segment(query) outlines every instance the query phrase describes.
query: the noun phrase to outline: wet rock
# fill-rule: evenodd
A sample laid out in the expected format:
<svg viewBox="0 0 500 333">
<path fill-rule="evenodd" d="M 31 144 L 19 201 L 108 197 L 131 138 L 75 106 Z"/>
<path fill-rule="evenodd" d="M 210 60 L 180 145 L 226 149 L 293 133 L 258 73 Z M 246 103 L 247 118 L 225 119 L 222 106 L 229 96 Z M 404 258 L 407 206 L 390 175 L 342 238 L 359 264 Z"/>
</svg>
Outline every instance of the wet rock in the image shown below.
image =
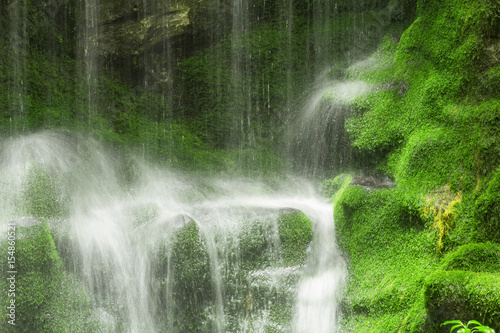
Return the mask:
<svg viewBox="0 0 500 333">
<path fill-rule="evenodd" d="M 174 319 L 174 330 L 185 332 L 194 332 L 205 326 L 209 331 L 210 322 L 208 313 L 215 300 L 210 263 L 210 258 L 207 246 L 206 241 L 197 224 L 192 220 L 176 231 L 173 244 L 171 262 L 173 277 L 173 301 L 175 302 Z"/>
<path fill-rule="evenodd" d="M 484 61 L 487 67 L 491 67 L 496 66 L 500 64 L 500 38 L 492 38 L 486 42 L 486 45 L 484 49 L 485 59 Z"/>
<path fill-rule="evenodd" d="M 496 330 L 499 328 L 496 324 L 500 321 L 500 316 L 497 311 L 500 298 L 500 278 L 499 274 L 493 273 L 478 273 L 467 271 L 453 270 L 451 271 L 438 271 L 427 278 L 425 282 L 425 302 L 428 315 L 427 318 L 427 331 L 440 332 L 448 332 L 448 328 L 443 327 L 439 329 L 441 323 L 451 319 L 459 318 L 464 321 L 476 318 L 486 325 Z"/>
<path fill-rule="evenodd" d="M 90 312 L 89 299 L 83 287 L 74 276 L 68 274 L 64 271 L 62 262 L 58 254 L 48 226 L 44 221 L 32 218 L 23 218 L 12 222 L 11 221 L 9 231 L 14 232 L 9 240 L 0 242 L 0 251 L 6 255 L 0 256 L 0 266 L 9 268 L 1 274 L 0 290 L 1 294 L 9 297 L 2 297 L 2 305 L 6 307 L 13 299 L 15 307 L 13 312 L 16 326 L 4 326 L 8 329 L 2 332 L 83 332 L 94 324 L 87 321 Z"/>
<path fill-rule="evenodd" d="M 283 252 L 283 259 L 285 264 L 289 266 L 298 265 L 303 265 L 306 260 L 307 252 L 313 237 L 312 224 L 305 214 L 299 211 L 292 211 L 281 215 L 278 222 L 278 227 L 281 245 Z"/>
<path fill-rule="evenodd" d="M 207 30 L 211 23 L 210 17 L 214 17 L 214 13 L 222 9 L 216 8 L 209 0 L 193 1 L 188 0 L 168 1 L 139 1 L 105 0 L 98 3 L 89 3 L 85 9 L 86 15 L 97 12 L 96 23 L 90 21 L 82 28 L 87 30 L 87 42 L 96 46 L 101 56 L 123 57 L 127 56 L 131 57 L 138 56 L 145 52 L 151 52 L 157 49 L 163 52 L 167 42 L 186 34 L 190 34 L 194 31 Z"/>
<path fill-rule="evenodd" d="M 397 93 L 401 96 L 399 97 L 404 97 L 405 94 L 408 88 L 408 84 L 406 82 L 402 81 L 394 81 L 380 85 L 375 89 L 376 91 L 381 90 L 396 90 L 397 88 Z"/>
<path fill-rule="evenodd" d="M 376 175 L 358 174 L 353 177 L 353 179 L 350 184 L 352 186 L 360 186 L 368 190 L 373 189 L 377 189 L 390 188 L 396 185 L 390 178 L 384 175 Z"/>
</svg>

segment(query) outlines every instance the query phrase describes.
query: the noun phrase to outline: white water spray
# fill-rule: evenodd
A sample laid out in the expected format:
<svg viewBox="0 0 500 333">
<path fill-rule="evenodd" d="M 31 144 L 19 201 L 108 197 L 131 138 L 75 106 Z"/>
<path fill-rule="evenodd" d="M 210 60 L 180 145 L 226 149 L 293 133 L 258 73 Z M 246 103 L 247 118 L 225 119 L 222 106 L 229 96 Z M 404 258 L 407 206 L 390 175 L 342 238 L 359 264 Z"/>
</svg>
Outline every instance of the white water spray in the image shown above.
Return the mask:
<svg viewBox="0 0 500 333">
<path fill-rule="evenodd" d="M 125 158 L 105 148 L 95 141 L 82 136 L 46 132 L 6 141 L 1 146 L 1 226 L 33 213 L 26 206 L 27 185 L 36 172 L 44 174 L 51 184 L 46 195 L 55 201 L 59 208 L 47 219 L 57 244 L 66 244 L 70 249 L 63 261 L 83 285 L 91 300 L 91 319 L 106 332 L 179 332 L 186 329 L 179 316 L 190 317 L 178 309 L 183 296 L 195 303 L 182 310 L 199 309 L 198 330 L 205 332 L 262 332 L 270 327 L 279 332 L 334 332 L 337 326 L 338 304 L 346 269 L 335 243 L 333 207 L 315 194 L 309 185 L 302 183 L 294 189 L 275 191 L 247 180 L 209 179 L 195 181 L 195 177 L 172 172 L 133 158 Z M 278 220 L 284 213 L 301 211 L 312 221 L 313 237 L 305 265 L 287 266 L 280 259 L 280 243 Z M 186 229 L 191 220 L 195 222 L 209 265 L 193 280 L 194 286 L 174 279 L 183 274 L 174 258 L 185 250 L 176 248 L 180 231 Z M 264 242 L 256 237 L 260 247 L 243 253 L 241 249 L 256 230 L 267 236 Z M 289 308 L 288 322 L 276 317 L 276 307 Z M 241 256 L 253 255 L 261 259 L 264 252 L 267 257 L 261 266 Z M 203 250 L 197 248 L 200 258 L 185 257 L 203 266 Z M 195 294 L 183 295 L 178 288 L 187 288 Z"/>
</svg>

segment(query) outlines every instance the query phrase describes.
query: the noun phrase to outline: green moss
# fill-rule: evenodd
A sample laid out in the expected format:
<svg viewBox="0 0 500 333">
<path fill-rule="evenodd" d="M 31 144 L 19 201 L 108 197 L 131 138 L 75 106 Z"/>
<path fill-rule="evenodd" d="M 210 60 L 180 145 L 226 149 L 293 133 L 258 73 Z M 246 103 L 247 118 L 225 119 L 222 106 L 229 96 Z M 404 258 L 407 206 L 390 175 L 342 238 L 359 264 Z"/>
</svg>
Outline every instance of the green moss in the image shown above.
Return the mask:
<svg viewBox="0 0 500 333">
<path fill-rule="evenodd" d="M 500 245 L 498 244 L 487 242 L 489 243 L 473 243 L 461 246 L 446 255 L 441 262 L 443 270 L 460 270 L 476 272 L 485 272 L 496 273 L 500 272 Z"/>
<path fill-rule="evenodd" d="M 476 237 L 480 240 L 486 240 L 497 241 L 500 237 L 500 169 L 498 169 L 489 183 L 486 190 L 476 201 L 474 205 L 473 215 L 476 221 L 477 235 Z"/>
<path fill-rule="evenodd" d="M 32 216 L 40 218 L 51 218 L 60 217 L 64 215 L 66 209 L 64 205 L 63 198 L 59 184 L 57 184 L 55 175 L 41 167 L 35 165 L 29 172 L 25 184 L 24 195 L 24 199 L 23 203 L 25 212 L 28 216 Z"/>
<path fill-rule="evenodd" d="M 498 306 L 500 303 L 500 274 L 496 273 L 480 273 L 461 271 L 440 271 L 428 277 L 425 282 L 425 291 L 426 305 L 428 313 L 427 331 L 436 332 L 448 332 L 448 328 L 439 328 L 440 324 L 447 320 L 457 319 L 466 322 L 469 320 L 477 320 L 488 326 L 498 330 L 500 319 L 500 315 L 498 312 Z"/>
<path fill-rule="evenodd" d="M 267 221 L 249 221 L 241 226 L 242 230 L 239 234 L 238 241 L 238 256 L 244 269 L 262 269 L 271 266 L 275 252 L 273 239 L 274 241 L 276 239 L 274 230 L 272 224 Z"/>
<path fill-rule="evenodd" d="M 17 272 L 15 279 L 15 298 L 2 298 L 4 307 L 11 299 L 15 299 L 16 311 L 15 327 L 4 324 L 7 332 L 86 332 L 91 331 L 91 325 L 87 321 L 90 312 L 89 305 L 89 300 L 81 285 L 72 277 L 64 273 L 61 261 L 57 253 L 47 223 L 28 219 L 17 223 L 16 228 L 15 261 L 15 268 Z M 2 294 L 7 295 L 8 284 L 5 275 L 1 283 Z M 7 246 L 5 241 L 2 245 L 2 253 L 7 253 Z M 8 266 L 4 258 L 1 263 L 4 267 Z"/>
<path fill-rule="evenodd" d="M 209 317 L 210 313 L 210 306 L 213 305 L 215 297 L 210 266 L 210 260 L 206 244 L 204 238 L 200 233 L 198 225 L 192 219 L 175 233 L 171 257 L 171 262 L 173 278 L 173 298 L 174 304 L 169 304 L 169 307 L 174 307 L 174 321 L 173 326 L 175 330 L 189 332 L 211 332 L 213 328 L 210 325 Z"/>
<path fill-rule="evenodd" d="M 437 264 L 438 258 L 433 248 L 432 240 L 424 227 L 419 211 L 405 195 L 405 191 L 398 188 L 379 190 L 369 190 L 356 186 L 347 186 L 335 201 L 335 217 L 338 243 L 348 259 L 349 266 L 349 275 L 346 293 L 342 306 L 344 315 L 343 324 L 350 330 L 360 332 L 405 331 L 418 319 L 414 317 L 426 309 L 419 295 L 422 281 Z M 418 332 L 417 328 L 411 332 Z"/>
<path fill-rule="evenodd" d="M 490 96 L 477 93 L 478 82 L 483 82 L 487 85 L 493 84 L 495 72 L 493 68 L 484 72 L 484 61 L 483 46 L 493 28 L 490 23 L 495 20 L 498 5 L 492 2 L 450 1 L 438 5 L 422 0 L 419 4 L 419 15 L 411 27 L 406 30 L 396 48 L 382 46 L 374 63 L 385 62 L 385 66 L 372 66 L 358 72 L 357 76 L 380 85 L 374 92 L 358 102 L 357 116 L 348 121 L 348 128 L 354 140 L 354 145 L 366 150 L 378 151 L 389 156 L 387 170 L 395 176 L 397 182 L 429 191 L 448 182 L 468 190 L 474 189 L 477 169 L 474 160 L 478 142 L 492 141 L 486 131 L 487 127 L 482 120 L 476 101 Z M 490 155 L 480 153 L 481 157 Z M 383 59 L 391 59 L 390 63 Z"/>
<path fill-rule="evenodd" d="M 312 239 L 312 227 L 311 222 L 306 215 L 300 212 L 294 212 L 281 215 L 278 222 L 279 237 L 281 242 L 282 254 L 285 265 L 290 266 L 304 264 L 308 248 Z"/>
<path fill-rule="evenodd" d="M 357 328 L 357 332 L 384 331 L 382 323 L 387 321 L 391 331 L 438 332 L 440 322 L 455 319 L 499 322 L 493 309 L 500 303 L 492 294 L 496 292 L 497 246 L 491 243 L 469 244 L 475 242 L 495 241 L 500 237 L 498 223 L 499 192 L 499 105 L 496 93 L 498 64 L 494 56 L 496 44 L 490 38 L 498 32 L 500 5 L 497 1 L 464 1 L 452 0 L 440 2 L 421 0 L 418 4 L 417 19 L 402 35 L 398 42 L 388 37 L 368 63 L 356 66 L 346 74 L 367 81 L 378 87 L 373 92 L 356 101 L 354 115 L 346 124 L 355 147 L 384 156 L 378 167 L 395 178 L 398 187 L 389 191 L 370 192 L 359 189 L 346 188 L 336 200 L 335 217 L 340 245 L 350 259 L 351 266 L 346 301 L 347 324 Z M 402 303 L 390 290 L 391 280 L 395 286 L 411 289 L 412 296 Z M 446 255 L 441 264 L 434 244 L 437 240 Z M 419 257 L 420 264 L 415 266 L 405 256 Z M 363 324 L 363 320 L 373 324 L 373 330 Z M 433 279 L 423 280 L 431 273 L 436 273 Z M 397 311 L 401 317 L 400 326 L 396 325 L 397 319 Z M 425 283 L 427 292 L 419 293 Z M 456 269 L 469 270 L 458 274 Z M 485 297 L 483 311 L 481 297 Z"/>
<path fill-rule="evenodd" d="M 352 181 L 352 177 L 348 174 L 341 174 L 337 176 L 334 179 L 326 180 L 322 183 L 322 194 L 327 197 L 333 197 L 337 192 L 341 191 Z"/>
</svg>

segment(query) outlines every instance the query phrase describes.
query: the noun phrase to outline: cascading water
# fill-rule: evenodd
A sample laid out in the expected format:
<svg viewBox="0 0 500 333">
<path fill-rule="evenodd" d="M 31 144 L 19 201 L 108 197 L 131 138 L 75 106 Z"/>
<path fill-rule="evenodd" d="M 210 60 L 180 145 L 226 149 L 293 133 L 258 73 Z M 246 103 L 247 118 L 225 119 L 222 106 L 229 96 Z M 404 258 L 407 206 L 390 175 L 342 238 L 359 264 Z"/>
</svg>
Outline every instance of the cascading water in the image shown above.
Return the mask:
<svg viewBox="0 0 500 333">
<path fill-rule="evenodd" d="M 0 3 L 2 17 L 13 18 L 1 26 L 9 30 L 0 46 L 8 51 L 13 65 L 0 80 L 8 85 L 7 103 L 10 118 L 0 117 L 0 223 L 5 234 L 12 224 L 18 228 L 19 263 L 17 319 L 20 327 L 38 321 L 35 327 L 24 326 L 26 331 L 113 332 L 271 332 L 317 333 L 336 332 L 340 294 L 347 266 L 336 247 L 332 205 L 316 194 L 308 182 L 284 175 L 279 181 L 288 185 L 279 187 L 234 176 L 238 171 L 260 176 L 271 169 L 283 171 L 281 156 L 275 157 L 279 140 L 286 141 L 294 163 L 301 174 L 316 175 L 323 169 L 334 170 L 350 165 L 344 126 L 349 101 L 371 89 L 362 81 L 341 82 L 342 75 L 323 76 L 322 71 L 336 63 L 350 63 L 362 54 L 351 55 L 349 45 L 367 35 L 362 27 L 350 30 L 344 23 L 350 14 L 349 2 L 322 0 L 299 3 L 293 1 L 207 0 L 198 1 L 112 0 L 52 1 L 49 6 L 26 0 Z M 143 160 L 148 156 L 176 166 L 189 167 L 192 162 L 213 158 L 218 167 L 228 166 L 233 175 L 179 173 Z M 142 148 L 140 155 L 110 148 L 76 131 L 92 132 L 105 142 Z M 42 127 L 72 130 L 25 134 Z M 44 38 L 31 39 L 27 31 L 36 31 Z M 43 50 L 45 38 L 53 47 L 51 51 Z M 49 64 L 64 58 L 58 68 Z M 5 269 L 6 256 L 1 254 L 0 262 Z M 363 18 L 358 7 L 351 14 Z M 303 92 L 314 87 L 310 98 Z M 0 286 L 4 302 L 5 281 Z"/>
<path fill-rule="evenodd" d="M 99 0 L 87 0 L 80 2 L 79 12 L 82 18 L 78 25 L 79 32 L 82 38 L 79 40 L 80 44 L 78 48 L 80 61 L 78 71 L 79 80 L 81 87 L 79 88 L 84 95 L 79 106 L 80 110 L 80 117 L 83 122 L 86 122 L 89 127 L 95 126 L 94 122 L 99 108 L 98 95 L 98 81 L 100 70 L 100 63 L 98 59 L 99 33 Z"/>
<path fill-rule="evenodd" d="M 10 75 L 13 79 L 10 83 L 9 92 L 9 98 L 10 102 L 9 109 L 10 114 L 9 119 L 11 121 L 16 118 L 20 120 L 19 124 L 14 123 L 15 130 L 24 130 L 26 127 L 26 115 L 28 111 L 28 100 L 26 92 L 26 82 L 25 82 L 27 67 L 26 59 L 27 53 L 27 23 L 27 6 L 26 1 L 20 1 L 18 5 L 10 7 L 12 15 L 9 18 L 9 40 L 11 47 L 11 51 L 5 56 L 9 57 L 11 66 L 9 67 Z"/>
<path fill-rule="evenodd" d="M 124 157 L 83 136 L 58 132 L 45 132 L 3 141 L 1 148 L 1 226 L 17 220 L 19 227 L 31 228 L 23 220 L 28 216 L 48 223 L 67 274 L 75 277 L 89 298 L 88 311 L 83 320 L 90 327 L 105 332 L 265 332 L 334 332 L 337 325 L 339 293 L 346 273 L 345 264 L 335 244 L 332 206 L 316 195 L 308 183 L 300 182 L 285 189 L 273 190 L 247 179 L 233 180 L 212 178 L 203 180 L 158 168 L 134 157 Z"/>
<path fill-rule="evenodd" d="M 290 155 L 293 156 L 293 165 L 300 172 L 315 175 L 321 174 L 325 170 L 339 170 L 352 166 L 352 149 L 349 144 L 349 139 L 344 127 L 346 120 L 350 114 L 350 108 L 349 103 L 353 101 L 358 97 L 369 92 L 371 88 L 368 84 L 362 81 L 341 81 L 324 79 L 325 75 L 321 75 L 317 86 L 302 107 L 302 111 L 291 125 L 288 134 L 288 147 Z"/>
</svg>

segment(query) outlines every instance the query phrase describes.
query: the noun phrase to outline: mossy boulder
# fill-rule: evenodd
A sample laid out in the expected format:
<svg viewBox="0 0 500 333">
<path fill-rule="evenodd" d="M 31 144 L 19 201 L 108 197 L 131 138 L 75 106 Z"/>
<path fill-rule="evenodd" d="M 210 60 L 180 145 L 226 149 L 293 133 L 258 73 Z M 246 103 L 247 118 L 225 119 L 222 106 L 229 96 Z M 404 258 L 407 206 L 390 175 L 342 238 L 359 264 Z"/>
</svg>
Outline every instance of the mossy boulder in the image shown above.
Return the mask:
<svg viewBox="0 0 500 333">
<path fill-rule="evenodd" d="M 349 276 L 341 306 L 343 314 L 341 332 L 367 332 L 400 331 L 418 332 L 418 329 L 411 329 L 419 314 L 426 311 L 419 295 L 422 281 L 437 264 L 437 254 L 431 250 L 434 246 L 432 239 L 428 235 L 420 218 L 418 210 L 406 196 L 405 191 L 397 187 L 388 189 L 369 190 L 361 186 L 351 186 L 347 183 L 334 197 L 334 213 L 338 243 L 349 263 Z"/>
<path fill-rule="evenodd" d="M 348 174 L 341 174 L 334 177 L 336 178 L 325 180 L 322 184 L 322 194 L 327 197 L 332 197 L 339 191 L 347 186 L 352 180 L 352 176 Z"/>
<path fill-rule="evenodd" d="M 500 303 L 500 273 L 480 273 L 465 271 L 454 270 L 452 271 L 440 271 L 428 277 L 424 283 L 427 314 L 426 332 L 449 332 L 449 327 L 439 327 L 444 322 L 450 320 L 460 320 L 464 322 L 471 320 L 477 320 L 486 325 L 497 330 L 499 329 L 500 317 L 499 309 Z"/>
<path fill-rule="evenodd" d="M 56 176 L 49 170 L 41 166 L 33 166 L 28 173 L 24 184 L 23 199 L 23 207 L 24 211 L 27 216 L 33 216 L 39 218 L 55 218 L 62 217 L 67 210 L 63 201 L 63 197 L 60 184 L 58 184 Z"/>
<path fill-rule="evenodd" d="M 293 211 L 281 215 L 278 221 L 278 228 L 282 251 L 283 261 L 286 266 L 301 265 L 305 263 L 307 252 L 313 237 L 312 226 L 311 222 L 304 213 L 297 211 Z"/>
<path fill-rule="evenodd" d="M 249 221 L 241 226 L 241 230 L 238 236 L 238 248 L 237 253 L 243 269 L 251 270 L 254 269 L 262 269 L 272 265 L 273 256 L 276 254 L 276 238 L 275 231 L 271 223 L 267 221 L 256 220 L 258 221 Z"/>
<path fill-rule="evenodd" d="M 274 219 L 250 221 L 241 226 L 242 230 L 239 235 L 238 248 L 239 257 L 245 269 L 261 269 L 272 266 L 292 266 L 305 264 L 308 249 L 312 240 L 312 225 L 310 220 L 304 213 L 294 210 L 283 210 L 274 222 Z"/>
<path fill-rule="evenodd" d="M 500 169 L 498 169 L 493 176 L 491 181 L 490 181 L 486 190 L 476 201 L 474 207 L 474 216 L 478 223 L 477 225 L 478 239 L 497 241 L 500 239 Z"/>
<path fill-rule="evenodd" d="M 300 276 L 306 261 L 309 246 L 312 240 L 312 224 L 305 214 L 296 210 L 287 209 L 276 211 L 270 211 L 267 218 L 246 220 L 239 228 L 237 240 L 231 243 L 227 252 L 224 291 L 232 297 L 225 300 L 225 310 L 227 321 L 226 331 L 239 331 L 243 322 L 247 330 L 273 332 L 288 332 L 292 321 L 295 298 L 294 287 L 298 284 Z"/>
<path fill-rule="evenodd" d="M 213 332 L 213 327 L 209 318 L 212 315 L 211 310 L 215 302 L 215 292 L 214 283 L 212 280 L 212 270 L 210 264 L 210 258 L 206 241 L 198 226 L 195 221 L 190 220 L 186 224 L 176 231 L 173 242 L 171 256 L 173 304 L 167 305 L 174 308 L 174 320 L 173 327 L 175 331 L 182 332 Z"/>
<path fill-rule="evenodd" d="M 16 262 L 8 268 L 18 273 L 3 273 L 0 285 L 2 295 L 8 295 L 7 291 L 15 288 L 15 297 L 2 297 L 2 308 L 6 308 L 11 300 L 15 300 L 15 326 L 2 324 L 6 332 L 89 332 L 93 329 L 88 320 L 90 314 L 89 299 L 81 284 L 73 277 L 63 271 L 62 262 L 58 255 L 47 223 L 29 218 L 15 221 L 15 231 L 16 235 L 14 256 Z M 7 255 L 10 244 L 2 242 L 1 247 L 3 255 L 0 260 L 2 267 L 7 267 Z M 6 280 L 14 275 L 15 280 Z"/>
<path fill-rule="evenodd" d="M 447 271 L 450 270 L 459 270 L 475 272 L 479 272 L 500 273 L 500 245 L 495 243 L 487 242 L 489 243 L 473 243 L 464 245 L 449 253 L 442 259 L 442 269 Z"/>
</svg>

